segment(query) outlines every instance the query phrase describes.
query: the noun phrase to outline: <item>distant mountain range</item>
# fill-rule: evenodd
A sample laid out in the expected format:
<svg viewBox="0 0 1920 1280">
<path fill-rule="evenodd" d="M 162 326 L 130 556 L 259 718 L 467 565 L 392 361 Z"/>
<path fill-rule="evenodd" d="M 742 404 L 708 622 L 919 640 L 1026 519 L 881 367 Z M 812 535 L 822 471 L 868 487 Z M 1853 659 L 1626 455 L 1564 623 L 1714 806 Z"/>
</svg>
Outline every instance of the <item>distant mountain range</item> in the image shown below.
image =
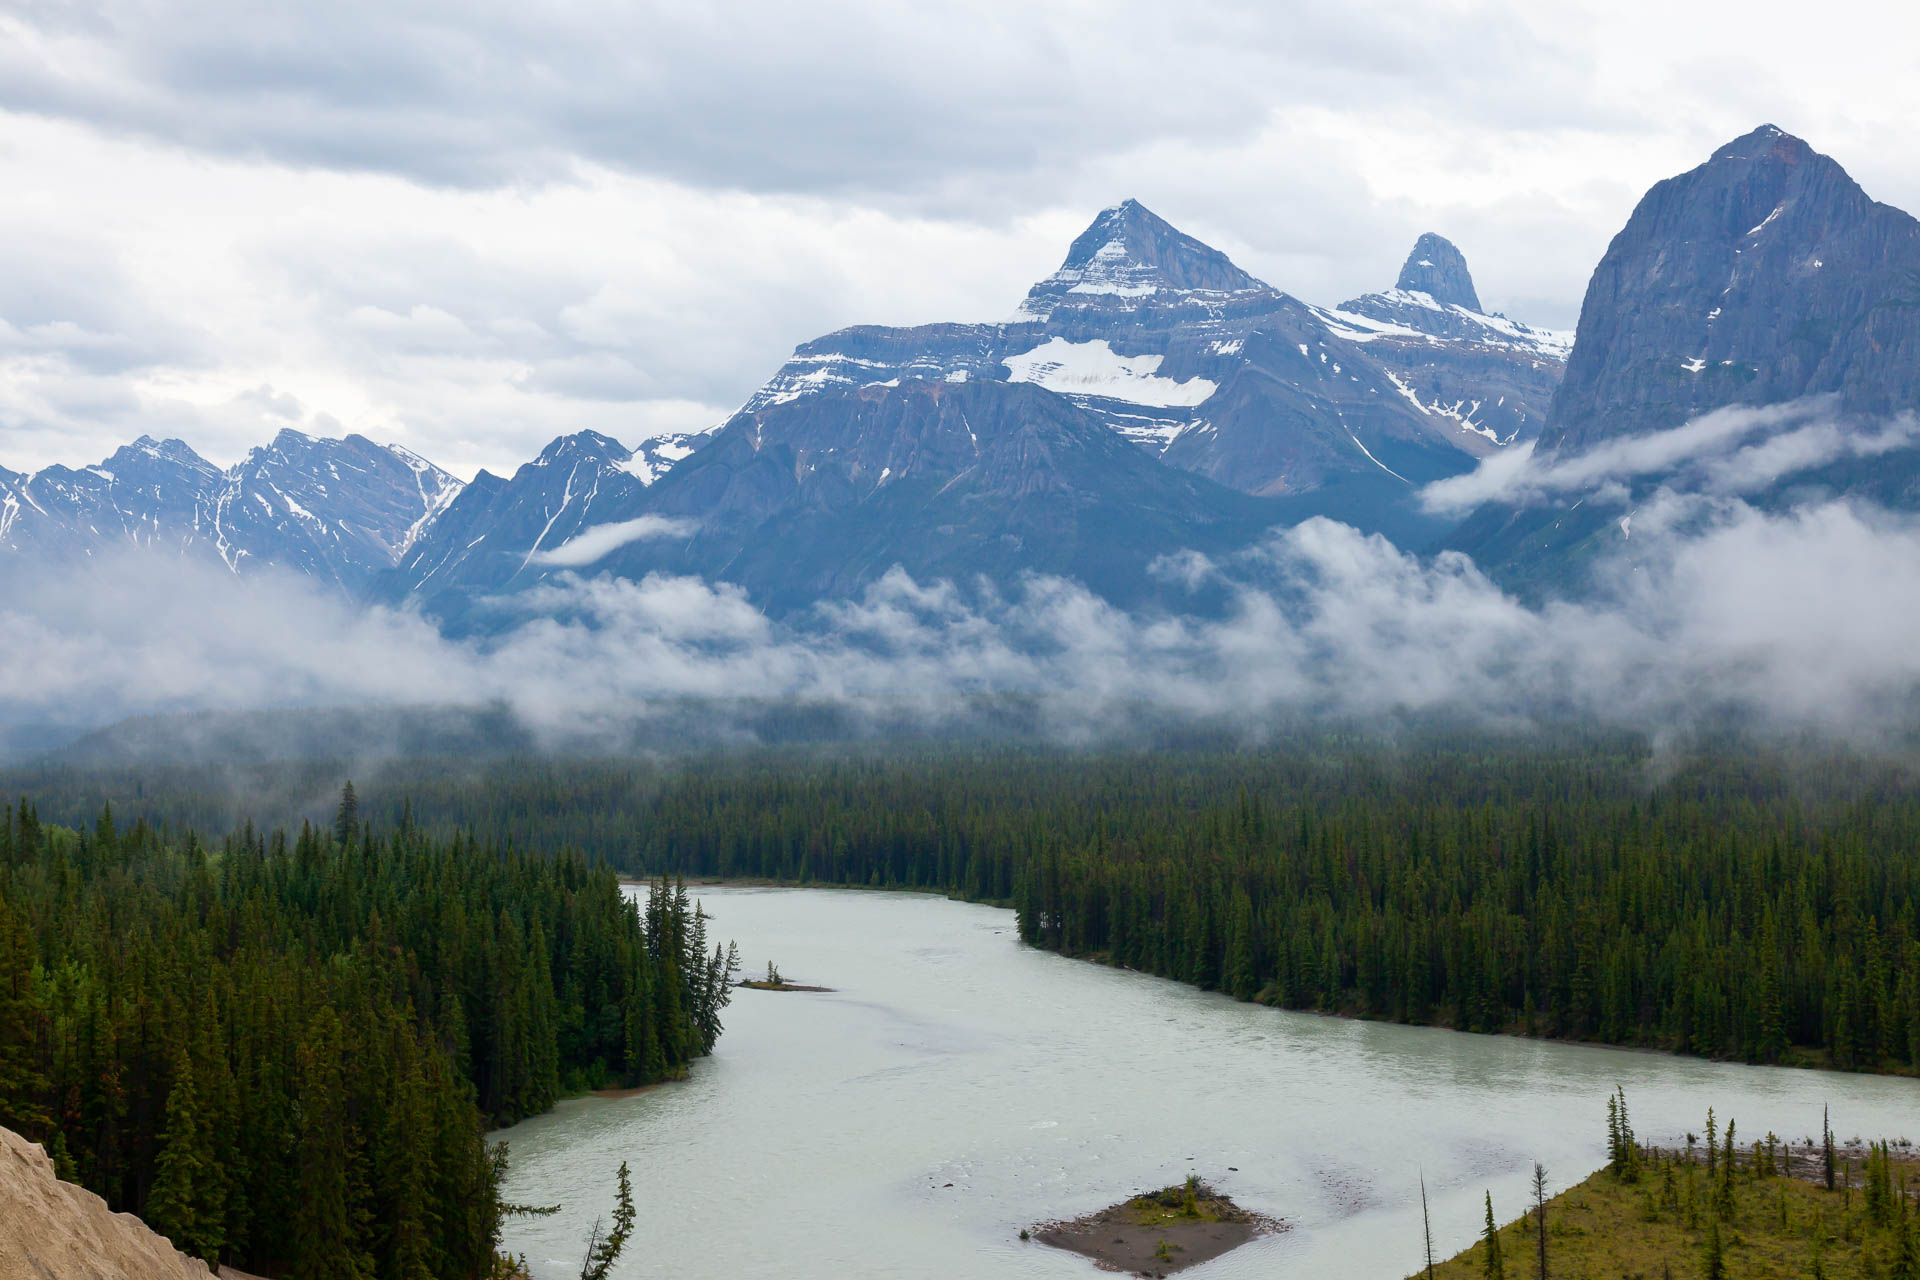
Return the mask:
<svg viewBox="0 0 1920 1280">
<path fill-rule="evenodd" d="M 0 548 L 60 561 L 129 546 L 216 557 L 238 574 L 274 567 L 296 571 L 349 595 L 361 595 L 399 560 L 462 490 L 459 480 L 403 448 L 379 445 L 357 434 L 341 440 L 316 439 L 288 429 L 228 471 L 218 470 L 178 439 L 157 442 L 145 435 L 96 466 L 75 470 L 56 465 L 26 476 L 0 469 Z"/>
<path fill-rule="evenodd" d="M 1181 550 L 1226 554 L 1274 527 L 1323 513 L 1422 551 L 1441 544 L 1468 551 L 1504 581 L 1540 593 L 1574 582 L 1580 565 L 1628 532 L 1618 510 L 1597 501 L 1490 503 L 1455 527 L 1421 507 L 1419 489 L 1529 443 L 1536 463 L 1677 425 L 1709 409 L 1830 394 L 1845 413 L 1869 417 L 1920 405 L 1920 233 L 1908 215 L 1869 200 L 1835 162 L 1768 126 L 1649 192 L 1596 271 L 1573 339 L 1484 312 L 1463 255 L 1439 235 L 1420 236 L 1392 288 L 1321 308 L 1272 287 L 1131 200 L 1102 211 L 1002 323 L 848 328 L 803 344 L 734 415 L 708 433 L 625 444 L 591 431 L 559 438 L 509 478 L 482 472 L 466 485 L 409 452 L 362 439 L 317 440 L 289 431 L 223 472 L 178 441 L 139 440 L 96 467 L 0 475 L 0 549 L 60 562 L 126 544 L 218 559 L 242 575 L 268 566 L 300 572 L 353 599 L 416 604 L 454 631 L 490 631 L 515 615 L 514 595 L 559 573 L 686 573 L 738 584 L 776 615 L 857 593 L 897 564 L 917 577 L 1009 583 L 1030 572 L 1070 575 L 1122 605 L 1156 598 L 1155 561 Z M 1913 466 L 1882 460 L 1829 470 L 1822 483 L 1919 508 Z"/>
</svg>

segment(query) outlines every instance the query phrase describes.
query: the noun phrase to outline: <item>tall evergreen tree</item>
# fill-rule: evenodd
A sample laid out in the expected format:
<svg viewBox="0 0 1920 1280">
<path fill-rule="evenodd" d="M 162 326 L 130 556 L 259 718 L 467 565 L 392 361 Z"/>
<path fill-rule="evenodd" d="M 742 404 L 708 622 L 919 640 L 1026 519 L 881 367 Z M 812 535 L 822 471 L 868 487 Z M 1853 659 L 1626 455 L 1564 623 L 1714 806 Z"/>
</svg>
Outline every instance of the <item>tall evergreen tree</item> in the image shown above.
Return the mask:
<svg viewBox="0 0 1920 1280">
<path fill-rule="evenodd" d="M 218 1266 L 223 1241 L 224 1202 L 211 1149 L 211 1136 L 202 1118 L 191 1061 L 184 1048 L 176 1052 L 165 1108 L 165 1124 L 160 1136 L 155 1178 L 144 1209 L 144 1216 L 155 1229 L 170 1238 L 176 1247 Z"/>
<path fill-rule="evenodd" d="M 1483 1273 L 1487 1280 L 1504 1280 L 1504 1270 L 1499 1233 L 1492 1209 L 1490 1191 L 1485 1193 L 1485 1220 L 1482 1232 L 1483 1252 Z"/>
</svg>

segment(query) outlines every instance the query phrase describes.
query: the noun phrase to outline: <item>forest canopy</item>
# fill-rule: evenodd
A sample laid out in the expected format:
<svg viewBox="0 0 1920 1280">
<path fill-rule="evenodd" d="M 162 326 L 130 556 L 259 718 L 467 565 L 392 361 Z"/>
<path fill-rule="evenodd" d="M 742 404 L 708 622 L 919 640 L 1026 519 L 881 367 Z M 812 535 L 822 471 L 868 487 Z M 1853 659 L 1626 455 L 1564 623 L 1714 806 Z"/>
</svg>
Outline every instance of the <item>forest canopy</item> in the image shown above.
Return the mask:
<svg viewBox="0 0 1920 1280">
<path fill-rule="evenodd" d="M 1900 762 L 1728 740 L 1663 754 L 1632 734 L 1415 734 L 1395 739 L 1323 731 L 1252 749 L 1076 752 L 982 747 L 777 748 L 662 758 L 395 761 L 363 800 L 380 824 L 414 824 L 445 839 L 464 829 L 516 848 L 574 847 L 629 872 L 926 889 L 1017 907 L 1027 942 L 1277 1004 L 1479 1031 L 1553 1035 L 1727 1057 L 1909 1072 L 1920 1064 L 1920 785 Z M 150 767 L 132 771 L 44 770 L 34 792 L 74 813 L 114 799 L 160 815 L 232 803 L 226 773 Z M 303 764 L 274 775 L 288 803 L 318 786 Z"/>
<path fill-rule="evenodd" d="M 441 840 L 406 822 L 378 830 L 364 823 L 349 787 L 329 828 L 263 835 L 248 826 L 217 844 L 138 820 L 121 830 L 109 809 L 82 830 L 43 823 L 29 801 L 0 817 L 0 1122 L 49 1147 L 60 1173 L 143 1218 L 193 1254 L 252 1272 L 308 1280 L 479 1277 L 493 1269 L 502 1164 L 484 1143 L 485 1128 L 544 1110 L 566 1091 L 674 1077 L 715 1044 L 733 970 L 728 952 L 708 949 L 705 918 L 683 887 L 657 883 L 639 904 L 624 895 L 613 871 L 576 853 L 539 856 L 456 835 Z"/>
</svg>

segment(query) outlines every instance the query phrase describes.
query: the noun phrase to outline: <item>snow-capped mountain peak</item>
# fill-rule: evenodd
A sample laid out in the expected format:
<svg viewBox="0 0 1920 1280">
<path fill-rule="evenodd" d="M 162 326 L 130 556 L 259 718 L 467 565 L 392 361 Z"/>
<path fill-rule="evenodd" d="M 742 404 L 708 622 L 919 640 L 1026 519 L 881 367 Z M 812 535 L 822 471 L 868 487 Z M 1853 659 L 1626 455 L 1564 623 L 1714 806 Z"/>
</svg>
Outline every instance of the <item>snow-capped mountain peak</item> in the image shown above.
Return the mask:
<svg viewBox="0 0 1920 1280">
<path fill-rule="evenodd" d="M 1045 321 L 1060 307 L 1126 309 L 1171 296 L 1272 292 L 1271 288 L 1235 265 L 1225 254 L 1175 228 L 1133 198 L 1102 211 L 1073 242 L 1060 268 L 1031 289 L 1015 319 Z"/>
</svg>

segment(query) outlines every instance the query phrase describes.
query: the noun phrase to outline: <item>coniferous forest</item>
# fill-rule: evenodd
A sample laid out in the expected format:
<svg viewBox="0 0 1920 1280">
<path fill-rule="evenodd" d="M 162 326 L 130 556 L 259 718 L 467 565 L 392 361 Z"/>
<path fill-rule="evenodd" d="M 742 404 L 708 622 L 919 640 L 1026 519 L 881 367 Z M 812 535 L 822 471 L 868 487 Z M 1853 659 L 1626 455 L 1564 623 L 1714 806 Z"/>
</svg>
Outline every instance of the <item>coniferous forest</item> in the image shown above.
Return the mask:
<svg viewBox="0 0 1920 1280">
<path fill-rule="evenodd" d="M 1661 779 L 1629 744 L 1554 750 L 1525 742 L 1501 749 L 1281 752 L 1226 757 L 1022 758 L 845 764 L 679 777 L 652 799 L 636 832 L 643 863 L 699 874 L 929 887 L 1014 904 L 1026 942 L 1280 1005 L 1479 1031 L 1568 1037 L 1764 1062 L 1803 1060 L 1862 1070 L 1911 1070 L 1920 1060 L 1920 794 L 1897 769 L 1738 752 L 1703 756 Z"/>
<path fill-rule="evenodd" d="M 1920 1059 L 1920 790 L 1903 764 L 1730 741 L 1659 759 L 1634 735 L 1432 735 L 1391 742 L 1329 732 L 1258 750 L 1073 753 L 1025 750 L 760 750 L 689 759 L 422 761 L 393 765 L 365 799 L 381 824 L 412 824 L 450 840 L 460 828 L 521 848 L 575 847 L 629 872 L 928 889 L 1015 906 L 1027 942 L 1275 1004 L 1471 1030 L 1559 1036 L 1766 1062 L 1813 1062 L 1861 1070 L 1911 1071 Z M 42 773 L 35 790 L 77 809 L 138 788 L 154 813 L 209 803 L 189 770 L 132 774 Z"/>
<path fill-rule="evenodd" d="M 29 802 L 0 819 L 0 1123 L 46 1144 L 62 1174 L 140 1216 L 191 1253 L 257 1273 L 311 1280 L 482 1277 L 494 1269 L 502 1159 L 483 1142 L 485 1128 L 544 1110 L 567 1090 L 670 1078 L 715 1044 L 732 974 L 727 953 L 707 946 L 705 919 L 682 888 L 656 884 L 642 905 L 624 899 L 613 871 L 577 855 L 533 856 L 459 836 L 441 839 L 405 823 L 378 830 L 361 822 L 349 790 L 331 829 L 306 827 L 294 839 L 245 828 L 217 844 L 139 820 L 120 830 L 109 811 L 79 830 L 43 823 Z"/>
<path fill-rule="evenodd" d="M 288 838 L 248 827 L 211 845 L 176 823 L 233 802 L 228 767 L 140 766 L 0 778 L 35 795 L 0 819 L 0 1121 L 46 1142 L 68 1174 L 201 1252 L 266 1274 L 317 1277 L 482 1275 L 501 1210 L 483 1128 L 544 1109 L 567 1090 L 672 1076 L 713 1045 L 732 970 L 682 888 L 657 885 L 643 907 L 622 901 L 615 872 L 932 890 L 1015 907 L 1026 943 L 1275 1004 L 1475 1031 L 1560 1036 L 1719 1057 L 1910 1073 L 1920 1061 L 1920 789 L 1898 762 L 1735 744 L 1660 758 L 1632 737 L 1375 739 L 1324 735 L 1257 750 L 1074 752 L 1019 749 L 747 750 L 689 758 L 392 761 L 350 806 Z M 295 766 L 284 794 L 311 793 L 312 762 Z"/>
</svg>

